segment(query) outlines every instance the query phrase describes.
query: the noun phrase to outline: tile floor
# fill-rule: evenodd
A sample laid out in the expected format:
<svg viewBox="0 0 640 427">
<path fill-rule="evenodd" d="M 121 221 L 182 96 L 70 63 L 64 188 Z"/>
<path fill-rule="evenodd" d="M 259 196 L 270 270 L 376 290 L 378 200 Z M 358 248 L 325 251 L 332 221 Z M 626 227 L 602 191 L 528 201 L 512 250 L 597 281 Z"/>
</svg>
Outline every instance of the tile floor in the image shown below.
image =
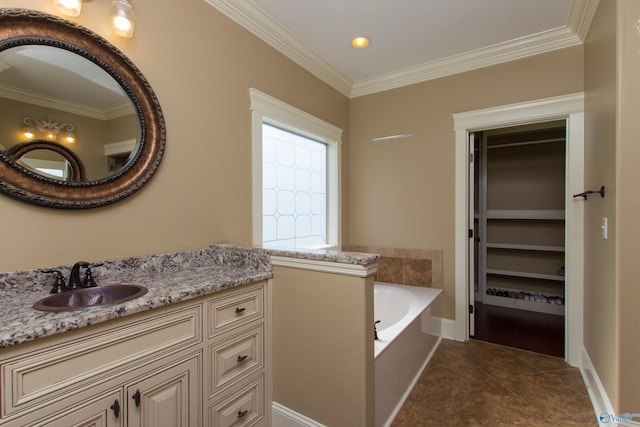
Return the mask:
<svg viewBox="0 0 640 427">
<path fill-rule="evenodd" d="M 392 427 L 442 426 L 595 426 L 599 426 L 579 371 L 565 363 L 562 359 L 474 340 L 465 343 L 443 340 L 405 403 L 395 418 Z"/>
</svg>

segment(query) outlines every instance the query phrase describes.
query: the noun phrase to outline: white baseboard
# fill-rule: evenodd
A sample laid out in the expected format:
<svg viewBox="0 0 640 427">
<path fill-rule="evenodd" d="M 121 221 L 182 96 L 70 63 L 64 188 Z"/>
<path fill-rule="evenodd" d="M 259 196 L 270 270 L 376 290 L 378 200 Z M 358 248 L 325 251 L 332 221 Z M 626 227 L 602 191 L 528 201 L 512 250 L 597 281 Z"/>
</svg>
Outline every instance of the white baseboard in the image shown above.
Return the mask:
<svg viewBox="0 0 640 427">
<path fill-rule="evenodd" d="M 272 427 L 327 427 L 322 424 L 315 421 L 284 406 L 276 402 L 273 402 L 272 407 Z"/>
<path fill-rule="evenodd" d="M 636 421 L 623 421 L 625 414 L 615 414 L 613 407 L 595 369 L 585 348 L 583 346 L 580 370 L 581 374 L 586 387 L 597 419 L 601 427 L 615 427 L 619 426 L 632 427 L 636 427 L 640 426 L 640 422 Z"/>
<path fill-rule="evenodd" d="M 604 413 L 613 413 L 613 409 L 611 404 L 594 367 L 586 350 L 583 347 L 580 369 L 581 374 L 589 395 L 595 413 L 597 418 Z M 600 426 L 608 424 L 600 422 Z"/>
<path fill-rule="evenodd" d="M 456 338 L 455 332 L 456 322 L 450 319 L 432 316 L 430 322 L 430 329 L 429 333 L 446 339 L 455 340 Z"/>
</svg>

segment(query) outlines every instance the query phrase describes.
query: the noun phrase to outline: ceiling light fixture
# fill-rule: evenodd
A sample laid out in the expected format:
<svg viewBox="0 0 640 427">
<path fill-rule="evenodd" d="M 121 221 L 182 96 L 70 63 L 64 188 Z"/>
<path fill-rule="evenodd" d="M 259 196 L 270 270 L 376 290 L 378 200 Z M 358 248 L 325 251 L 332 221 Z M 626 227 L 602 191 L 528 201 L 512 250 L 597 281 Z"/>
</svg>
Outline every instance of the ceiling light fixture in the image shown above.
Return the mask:
<svg viewBox="0 0 640 427">
<path fill-rule="evenodd" d="M 54 7 L 61 13 L 67 16 L 71 16 L 75 17 L 80 15 L 83 0 L 54 0 Z"/>
<path fill-rule="evenodd" d="M 355 38 L 351 40 L 351 46 L 355 48 L 365 48 L 369 46 L 370 44 L 370 39 L 367 37 L 361 36 Z"/>
<path fill-rule="evenodd" d="M 113 10 L 113 14 L 112 21 L 115 32 L 119 35 L 124 37 L 131 38 L 133 34 L 135 25 L 134 20 L 134 16 L 131 4 L 128 0 L 114 0 L 112 4 Z"/>
<path fill-rule="evenodd" d="M 131 38 L 133 34 L 135 26 L 133 9 L 129 0 L 112 0 L 112 7 L 111 23 L 116 34 L 124 37 Z M 53 0 L 54 7 L 62 14 L 73 17 L 79 16 L 81 12 L 83 2 L 89 0 Z"/>
</svg>

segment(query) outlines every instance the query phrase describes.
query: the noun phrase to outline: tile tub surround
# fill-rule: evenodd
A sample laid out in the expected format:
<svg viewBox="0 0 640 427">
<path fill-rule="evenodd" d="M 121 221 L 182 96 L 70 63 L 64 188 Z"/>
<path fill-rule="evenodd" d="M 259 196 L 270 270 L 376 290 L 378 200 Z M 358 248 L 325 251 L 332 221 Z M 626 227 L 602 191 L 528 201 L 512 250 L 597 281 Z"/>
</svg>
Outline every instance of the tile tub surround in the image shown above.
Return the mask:
<svg viewBox="0 0 640 427">
<path fill-rule="evenodd" d="M 207 249 L 106 261 L 101 266 L 91 267 L 98 285 L 123 284 L 136 284 L 148 287 L 148 294 L 122 304 L 69 312 L 50 313 L 35 310 L 31 307 L 36 301 L 47 296 L 55 281 L 53 274 L 40 273 L 41 269 L 0 274 L 0 348 L 44 337 L 190 299 L 273 277 L 270 256 L 260 249 L 253 248 L 213 245 Z M 70 266 L 53 267 L 59 269 L 68 278 Z"/>
<path fill-rule="evenodd" d="M 443 268 L 442 264 L 443 254 L 440 250 L 411 249 L 393 248 L 384 248 L 368 246 L 350 246 L 345 249 L 357 252 L 370 253 L 376 253 L 380 255 L 380 260 L 375 280 L 383 282 L 443 289 Z"/>
</svg>

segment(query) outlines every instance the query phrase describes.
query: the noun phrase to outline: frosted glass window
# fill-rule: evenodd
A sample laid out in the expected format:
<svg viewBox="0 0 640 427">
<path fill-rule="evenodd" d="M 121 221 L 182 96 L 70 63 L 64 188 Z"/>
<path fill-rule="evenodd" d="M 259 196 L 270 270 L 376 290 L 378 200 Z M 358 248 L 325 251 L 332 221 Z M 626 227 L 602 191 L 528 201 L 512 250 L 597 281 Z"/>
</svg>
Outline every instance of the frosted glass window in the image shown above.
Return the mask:
<svg viewBox="0 0 640 427">
<path fill-rule="evenodd" d="M 343 130 L 331 124 L 255 89 L 250 89 L 252 117 L 252 242 L 257 245 L 294 249 L 341 249 L 341 154 L 341 141 Z"/>
<path fill-rule="evenodd" d="M 327 246 L 327 145 L 307 137 L 264 123 L 262 127 L 263 145 L 262 150 L 262 183 L 263 187 L 262 214 L 263 219 L 262 224 L 263 243 L 269 245 L 296 248 L 307 248 Z"/>
</svg>

